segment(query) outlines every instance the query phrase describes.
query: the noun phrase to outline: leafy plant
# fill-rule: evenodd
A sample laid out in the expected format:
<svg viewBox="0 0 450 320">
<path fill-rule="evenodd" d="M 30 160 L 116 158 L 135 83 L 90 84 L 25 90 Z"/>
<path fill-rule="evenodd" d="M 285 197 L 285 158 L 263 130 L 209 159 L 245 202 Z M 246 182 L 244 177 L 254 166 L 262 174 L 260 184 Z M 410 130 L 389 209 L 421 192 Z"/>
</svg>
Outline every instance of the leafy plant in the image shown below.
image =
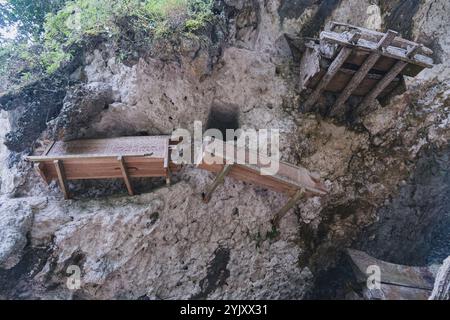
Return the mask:
<svg viewBox="0 0 450 320">
<path fill-rule="evenodd" d="M 20 38 L 16 39 L 13 45 L 9 44 L 0 49 L 0 70 L 11 72 L 16 68 L 11 68 L 7 61 L 14 61 L 13 55 L 18 55 L 26 68 L 31 69 L 24 71 L 40 70 L 49 74 L 53 73 L 63 64 L 71 60 L 73 55 L 69 48 L 90 36 L 102 35 L 114 40 L 127 37 L 128 32 L 124 31 L 124 21 L 128 30 L 132 34 L 146 35 L 148 43 L 159 38 L 166 38 L 175 33 L 193 33 L 205 26 L 212 17 L 212 0 L 71 0 L 37 0 L 33 1 L 23 0 L 10 0 L 4 4 L 0 4 L 0 9 L 6 8 L 0 15 L 0 26 L 14 23 L 18 23 L 23 27 L 20 31 L 27 35 L 33 34 L 35 41 L 31 43 Z M 18 78 L 28 81 L 34 78 L 33 74 L 26 74 Z M 41 47 L 37 52 L 28 50 L 31 45 Z M 58 10 L 53 10 L 49 4 L 53 4 Z M 30 4 L 30 8 L 23 9 L 26 4 Z M 123 58 L 127 54 L 119 55 Z"/>
</svg>

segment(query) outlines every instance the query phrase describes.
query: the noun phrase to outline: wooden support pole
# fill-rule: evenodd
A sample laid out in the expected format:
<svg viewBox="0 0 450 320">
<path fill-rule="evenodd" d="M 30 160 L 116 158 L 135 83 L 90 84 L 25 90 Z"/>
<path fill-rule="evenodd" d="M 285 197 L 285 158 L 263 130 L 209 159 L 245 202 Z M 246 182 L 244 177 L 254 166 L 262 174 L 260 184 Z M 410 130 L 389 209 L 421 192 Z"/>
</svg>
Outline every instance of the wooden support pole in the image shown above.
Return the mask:
<svg viewBox="0 0 450 320">
<path fill-rule="evenodd" d="M 170 186 L 171 184 L 171 174 L 170 169 L 168 166 L 166 169 L 166 186 Z"/>
<path fill-rule="evenodd" d="M 45 173 L 45 167 L 44 163 L 40 162 L 39 163 L 35 163 L 34 168 L 36 171 L 41 177 L 48 186 L 50 182 Z"/>
<path fill-rule="evenodd" d="M 203 198 L 203 202 L 207 203 L 210 201 L 212 194 L 218 186 L 224 182 L 224 180 L 225 176 L 229 173 L 232 167 L 232 164 L 225 164 L 221 171 L 219 172 L 211 186 L 208 189 Z"/>
<path fill-rule="evenodd" d="M 359 114 L 369 103 L 377 98 L 381 93 L 407 65 L 409 63 L 399 60 L 391 69 L 376 85 L 372 90 L 363 100 L 359 106 L 357 110 Z"/>
<path fill-rule="evenodd" d="M 59 185 L 63 193 L 64 197 L 66 200 L 70 199 L 69 191 L 68 190 L 66 178 L 64 169 L 63 162 L 60 160 L 54 160 L 54 162 L 53 162 L 57 173 Z"/>
<path fill-rule="evenodd" d="M 129 195 L 132 196 L 134 195 L 134 191 L 131 182 L 128 172 L 126 168 L 125 162 L 123 158 L 123 156 L 119 156 L 117 160 L 118 160 L 122 174 L 123 178 L 127 188 Z"/>
<path fill-rule="evenodd" d="M 272 220 L 272 224 L 275 226 L 278 226 L 280 221 L 295 204 L 303 197 L 304 193 L 305 192 L 303 188 L 298 190 L 297 190 L 296 194 L 292 197 L 290 199 L 276 214 Z"/>
<path fill-rule="evenodd" d="M 305 103 L 303 107 L 304 111 L 307 112 L 311 111 L 312 106 L 316 103 L 320 95 L 330 82 L 337 73 L 342 65 L 343 65 L 351 53 L 352 49 L 348 47 L 343 47 L 337 56 L 331 64 L 326 73 L 320 81 L 314 90 Z M 353 42 L 357 42 L 360 37 L 360 33 L 355 33 L 352 37 L 350 41 Z"/>
<path fill-rule="evenodd" d="M 354 91 L 364 79 L 379 59 L 381 56 L 381 52 L 375 51 L 371 52 L 367 58 L 356 73 L 351 79 L 345 88 L 339 96 L 335 103 L 330 110 L 329 115 L 331 116 L 335 116 L 344 112 L 345 107 L 345 103 Z M 389 46 L 394 39 L 398 33 L 390 29 L 384 36 L 377 44 L 377 49 L 383 49 Z"/>
</svg>

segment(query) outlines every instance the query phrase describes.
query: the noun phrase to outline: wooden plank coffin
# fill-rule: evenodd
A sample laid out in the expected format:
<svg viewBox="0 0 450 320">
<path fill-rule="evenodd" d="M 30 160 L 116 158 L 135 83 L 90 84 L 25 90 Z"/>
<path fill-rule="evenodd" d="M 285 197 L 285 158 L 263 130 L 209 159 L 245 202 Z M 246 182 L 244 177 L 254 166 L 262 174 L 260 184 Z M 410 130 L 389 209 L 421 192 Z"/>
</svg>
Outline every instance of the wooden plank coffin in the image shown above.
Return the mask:
<svg viewBox="0 0 450 320">
<path fill-rule="evenodd" d="M 171 170 L 169 163 L 169 136 L 139 136 L 137 137 L 125 137 L 101 139 L 74 140 L 66 142 L 60 141 L 54 142 L 42 154 L 29 156 L 26 159 L 37 163 L 36 168 L 43 179 L 48 183 L 54 180 L 58 180 L 62 189 L 66 189 L 65 180 L 105 179 L 120 178 L 125 180 L 129 194 L 133 193 L 129 178 L 148 177 L 168 177 Z"/>
<path fill-rule="evenodd" d="M 363 98 L 357 109 L 362 109 L 374 99 L 384 97 L 395 91 L 399 93 L 405 90 L 404 83 L 404 76 L 414 77 L 425 68 L 433 67 L 432 50 L 418 43 L 401 38 L 392 30 L 383 33 L 346 24 L 332 22 L 331 30 L 321 32 L 320 39 L 307 41 L 304 46 L 300 62 L 300 90 L 309 89 L 311 92 L 302 106 L 302 111 L 311 112 L 324 91 L 336 94 L 336 101 L 329 111 L 329 115 L 333 116 L 345 112 L 345 103 L 351 95 Z M 341 28 L 339 32 L 334 29 Z"/>
<path fill-rule="evenodd" d="M 327 193 L 327 189 L 317 176 L 311 173 L 304 168 L 292 165 L 285 162 L 279 161 L 279 170 L 273 175 L 267 172 L 271 159 L 265 155 L 245 147 L 238 146 L 233 142 L 225 142 L 221 140 L 215 139 L 212 141 L 208 142 L 203 145 L 203 151 L 201 154 L 201 159 L 197 161 L 198 167 L 216 173 L 221 172 L 225 164 L 233 164 L 227 176 L 283 193 L 293 197 L 299 189 L 304 189 L 307 194 L 312 195 L 323 195 Z M 238 159 L 238 154 L 244 155 L 240 162 Z M 257 159 L 256 163 L 248 161 L 251 159 Z M 234 157 L 231 152 L 234 152 Z"/>
</svg>

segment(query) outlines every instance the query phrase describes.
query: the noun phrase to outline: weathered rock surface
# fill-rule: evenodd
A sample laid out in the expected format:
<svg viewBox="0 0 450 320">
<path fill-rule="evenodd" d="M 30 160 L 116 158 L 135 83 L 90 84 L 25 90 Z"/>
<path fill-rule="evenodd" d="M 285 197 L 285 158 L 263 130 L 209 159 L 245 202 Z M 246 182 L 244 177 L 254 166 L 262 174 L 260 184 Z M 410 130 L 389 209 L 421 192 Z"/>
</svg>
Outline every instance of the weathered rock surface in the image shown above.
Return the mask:
<svg viewBox="0 0 450 320">
<path fill-rule="evenodd" d="M 442 235 L 436 225 L 448 216 L 448 143 L 450 135 L 448 28 L 443 24 L 449 11 L 448 1 L 380 1 L 378 6 L 369 1 L 241 1 L 221 2 L 226 18 L 227 28 L 216 45 L 203 47 L 191 38 L 181 41 L 177 52 L 160 50 L 167 55 L 141 56 L 135 64 L 124 64 L 117 60 L 108 44 L 103 43 L 87 54 L 83 62 L 81 85 L 70 88 L 58 102 L 62 110 L 40 137 L 47 138 L 55 128 L 67 138 L 129 135 L 134 134 L 169 134 L 176 128 L 193 129 L 193 120 L 217 124 L 225 116 L 233 121 L 228 125 L 243 128 L 280 128 L 282 158 L 320 173 L 332 191 L 327 197 L 308 199 L 287 215 L 276 233 L 268 221 L 285 200 L 284 196 L 230 179 L 218 190 L 210 204 L 202 204 L 200 194 L 213 176 L 188 168 L 178 175 L 174 185 L 145 191 L 141 196 L 129 197 L 110 193 L 122 187 L 119 182 L 113 186 L 102 181 L 90 183 L 91 191 L 77 187 L 78 200 L 63 202 L 55 185 L 45 186 L 16 152 L 9 156 L 18 156 L 2 174 L 2 192 L 13 198 L 2 197 L 2 223 L 9 226 L 9 241 L 0 254 L 8 264 L 0 268 L 0 281 L 6 282 L 0 295 L 11 297 L 166 299 L 185 298 L 275 298 L 302 299 L 312 286 L 316 275 L 334 265 L 345 247 L 364 247 L 377 258 L 397 257 L 404 265 L 411 261 L 427 262 L 429 234 Z M 299 114 L 298 77 L 299 72 L 283 34 L 297 32 L 303 36 L 317 36 L 326 23 L 334 19 L 375 28 L 392 28 L 432 46 L 435 51 L 436 67 L 407 82 L 407 92 L 394 98 L 383 107 L 378 105 L 352 125 L 337 124 L 313 114 Z M 66 288 L 67 268 L 77 264 L 82 270 L 82 288 L 74 292 Z M 14 208 L 22 222 L 13 222 L 3 208 Z M 33 138 L 11 150 L 22 151 L 37 135 L 33 128 Z M 29 205 L 44 197 L 45 205 Z M 413 20 L 400 19 L 402 12 Z M 26 274 L 17 270 L 34 270 Z"/>
</svg>

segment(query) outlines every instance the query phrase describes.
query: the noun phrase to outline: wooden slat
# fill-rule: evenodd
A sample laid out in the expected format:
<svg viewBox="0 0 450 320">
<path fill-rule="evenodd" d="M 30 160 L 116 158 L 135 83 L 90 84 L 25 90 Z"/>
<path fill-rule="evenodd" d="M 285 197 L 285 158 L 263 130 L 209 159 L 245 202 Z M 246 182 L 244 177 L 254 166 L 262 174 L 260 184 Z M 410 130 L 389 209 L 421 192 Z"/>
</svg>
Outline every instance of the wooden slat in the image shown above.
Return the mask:
<svg viewBox="0 0 450 320">
<path fill-rule="evenodd" d="M 304 104 L 303 109 L 304 112 L 309 112 L 313 106 L 317 101 L 319 97 L 328 84 L 333 78 L 336 74 L 351 52 L 351 48 L 344 47 L 330 66 L 326 73 L 312 93 Z"/>
<path fill-rule="evenodd" d="M 431 68 L 433 65 L 433 61 L 430 57 L 417 54 L 413 57 L 408 57 L 406 53 L 408 49 L 402 49 L 397 47 L 389 46 L 382 53 L 382 55 L 391 58 L 404 61 L 408 63 L 415 64 L 424 67 Z M 323 40 L 345 46 L 350 46 L 351 44 L 344 35 L 338 33 L 332 32 L 323 31 L 320 36 L 321 40 Z M 362 39 L 360 40 L 355 48 L 362 51 L 366 51 L 370 52 L 376 50 L 377 43 L 373 43 L 373 42 Z"/>
<path fill-rule="evenodd" d="M 403 61 L 398 61 L 394 67 L 385 75 L 383 79 L 379 81 L 373 90 L 367 95 L 366 96 L 358 107 L 358 112 L 360 113 L 365 107 L 379 96 L 379 95 L 392 81 L 407 65 L 407 63 Z"/>
<path fill-rule="evenodd" d="M 366 253 L 361 251 L 351 249 L 347 249 L 347 253 L 351 259 L 356 276 L 361 281 L 367 281 L 367 270 L 369 266 L 375 265 L 379 267 L 381 272 L 381 283 L 396 285 L 421 289 L 432 290 L 434 282 L 434 277 L 429 268 L 427 267 L 414 267 L 395 264 L 380 260 L 370 256 Z"/>
<path fill-rule="evenodd" d="M 312 106 L 316 103 L 320 96 L 323 91 L 339 70 L 339 69 L 345 62 L 351 53 L 353 49 L 344 46 L 339 53 L 330 66 L 326 73 L 312 93 L 303 106 L 303 111 L 307 112 L 311 111 Z M 360 36 L 361 35 L 356 33 L 352 37 L 350 41 L 357 42 Z"/>
<path fill-rule="evenodd" d="M 132 196 L 134 195 L 134 192 L 130 179 L 126 166 L 123 156 L 119 156 L 117 159 L 119 163 L 123 178 L 127 188 L 129 195 Z"/>
<path fill-rule="evenodd" d="M 44 152 L 43 154 L 44 156 L 48 155 L 48 154 L 56 142 L 57 141 L 52 141 L 47 147 Z"/>
<path fill-rule="evenodd" d="M 329 113 L 330 116 L 334 116 L 340 114 L 344 112 L 344 105 L 347 100 L 354 91 L 363 80 L 381 56 L 380 49 L 383 49 L 390 45 L 390 44 L 398 33 L 394 31 L 389 30 L 385 35 L 379 42 L 377 46 L 378 51 L 372 52 L 356 73 L 352 78 L 343 91 L 339 96 L 334 105 L 331 109 Z"/>
<path fill-rule="evenodd" d="M 373 30 L 344 23 L 336 22 L 331 22 L 331 31 L 333 31 L 337 26 L 341 26 L 349 28 L 349 29 L 358 30 L 361 32 L 361 37 L 365 39 L 370 41 L 377 42 L 384 36 L 384 33 Z M 418 43 L 399 37 L 393 38 L 393 45 L 404 49 L 415 46 Z M 419 51 L 420 52 L 425 55 L 432 55 L 433 51 L 429 48 L 422 46 Z"/>
<path fill-rule="evenodd" d="M 320 180 L 304 168 L 283 162 L 278 159 L 268 157 L 268 156 L 245 147 L 236 146 L 234 141 L 226 142 L 217 139 L 204 146 L 204 151 L 199 166 L 211 171 L 220 168 L 223 163 L 235 163 L 229 175 L 235 174 L 237 179 L 239 179 L 271 188 L 283 192 L 289 192 L 298 190 L 299 188 L 303 188 L 307 191 L 313 194 L 322 195 L 327 193 L 327 189 Z M 267 172 L 268 165 L 262 165 L 272 163 L 278 161 L 278 172 Z M 239 155 L 244 155 L 243 158 L 236 161 L 233 156 L 228 154 L 227 150 L 234 150 L 234 154 Z M 253 165 L 249 160 L 256 159 L 258 163 Z M 217 164 L 208 165 L 208 163 L 212 163 L 211 159 Z M 213 152 L 215 157 L 210 157 Z M 268 175 L 263 173 L 270 173 Z"/>
<path fill-rule="evenodd" d="M 47 176 L 45 170 L 45 165 L 42 163 L 36 163 L 34 166 L 34 167 L 36 171 L 44 181 L 48 186 L 50 182 L 50 181 Z"/>
<path fill-rule="evenodd" d="M 166 169 L 166 185 L 169 186 L 171 185 L 171 172 L 170 167 L 169 165 Z"/>
<path fill-rule="evenodd" d="M 99 179 L 122 178 L 122 173 L 116 157 L 108 157 L 110 158 L 96 159 L 68 159 L 64 160 L 66 175 L 68 180 Z M 164 167 L 164 159 L 158 159 L 139 157 L 126 157 L 127 161 L 128 174 L 131 178 L 144 177 L 166 177 L 166 171 Z M 49 180 L 55 179 L 57 174 L 51 161 L 44 161 L 46 175 Z"/>
<path fill-rule="evenodd" d="M 68 190 L 65 172 L 63 164 L 64 163 L 60 160 L 54 160 L 54 162 L 53 162 L 57 173 L 59 184 L 62 191 L 66 200 L 69 199 L 70 199 L 69 191 Z"/>
<path fill-rule="evenodd" d="M 216 177 L 213 183 L 208 189 L 203 198 L 203 200 L 206 204 L 210 201 L 212 194 L 220 184 L 222 184 L 224 181 L 225 176 L 229 173 L 233 166 L 232 164 L 225 164 L 222 169 Z"/>
</svg>

